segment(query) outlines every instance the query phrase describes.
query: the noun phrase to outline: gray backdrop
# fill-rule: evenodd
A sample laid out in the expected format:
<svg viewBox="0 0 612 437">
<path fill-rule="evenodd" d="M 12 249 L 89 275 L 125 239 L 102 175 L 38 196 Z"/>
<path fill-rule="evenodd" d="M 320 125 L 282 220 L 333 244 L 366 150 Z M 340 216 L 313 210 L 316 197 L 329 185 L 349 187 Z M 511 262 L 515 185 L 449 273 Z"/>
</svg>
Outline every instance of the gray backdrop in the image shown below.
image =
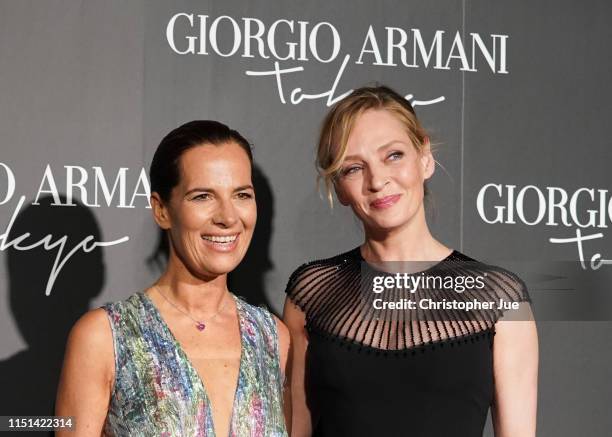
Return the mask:
<svg viewBox="0 0 612 437">
<path fill-rule="evenodd" d="M 535 264 L 545 260 L 573 260 L 582 293 L 598 291 L 598 300 L 580 297 L 583 307 L 579 318 L 560 312 L 538 322 L 541 355 L 538 418 L 538 436 L 608 436 L 612 427 L 610 415 L 612 369 L 610 309 L 611 266 L 579 268 L 576 243 L 554 244 L 549 239 L 597 234 L 582 247 L 585 260 L 597 253 L 612 258 L 608 226 L 612 226 L 612 210 L 593 226 L 557 223 L 487 223 L 477 209 L 478 193 L 487 184 L 533 186 L 523 204 L 528 221 L 537 216 L 536 188 L 546 195 L 548 187 L 560 187 L 570 196 L 582 187 L 602 194 L 605 211 L 612 187 L 608 170 L 611 160 L 608 129 L 611 112 L 609 1 L 412 1 L 272 1 L 217 1 L 0 1 L 0 197 L 1 261 L 0 351 L 3 394 L 0 414 L 51 414 L 66 333 L 77 318 L 89 308 L 124 297 L 149 285 L 161 272 L 148 260 L 159 240 L 146 197 L 147 186 L 138 183 L 141 169 L 147 169 L 158 142 L 169 130 L 191 119 L 218 119 L 239 130 L 253 143 L 260 214 L 257 233 L 244 265 L 230 279 L 235 292 L 280 311 L 284 297 L 283 290 L 290 273 L 303 261 L 330 256 L 358 245 L 362 237 L 358 222 L 343 207 L 331 210 L 315 190 L 314 150 L 317 130 L 327 107 L 325 97 L 292 104 L 288 97 L 295 87 L 314 95 L 331 89 L 346 54 L 350 56 L 333 96 L 378 80 L 419 101 L 442 100 L 414 106 L 436 145 L 437 170 L 429 186 L 434 196 L 428 212 L 431 229 L 441 241 L 474 257 L 510 264 L 517 261 Z M 331 22 L 342 41 L 338 57 L 327 64 L 312 58 L 279 61 L 280 68 L 304 68 L 281 76 L 286 103 L 281 103 L 275 77 L 246 75 L 246 71 L 271 71 L 275 60 L 261 58 L 253 45 L 254 57 L 221 56 L 208 47 L 208 55 L 174 53 L 166 37 L 166 26 L 176 13 L 208 15 L 208 23 L 225 14 L 242 26 L 242 17 L 257 18 L 267 26 L 280 19 L 309 22 L 309 31 L 319 22 Z M 506 73 L 493 72 L 481 55 L 476 55 L 477 71 L 465 71 L 456 58 L 445 68 L 401 66 L 374 65 L 376 56 L 369 52 L 356 64 L 370 25 L 374 30 L 382 53 L 386 53 L 386 26 L 402 28 L 408 33 L 408 59 L 413 53 L 412 29 L 419 29 L 428 48 L 436 31 L 443 30 L 444 61 L 459 30 L 471 60 L 471 33 L 476 33 L 491 47 L 492 35 L 506 35 Z M 563 295 L 543 291 L 542 274 L 526 277 L 537 312 L 545 313 L 544 303 L 563 301 Z M 120 169 L 125 168 L 124 202 L 118 188 L 107 206 L 95 172 L 101 172 L 111 188 Z M 175 28 L 176 45 L 186 49 L 185 35 L 196 35 L 199 26 L 189 29 L 183 16 Z M 230 21 L 219 22 L 218 43 L 223 52 L 231 51 Z M 591 202 L 583 196 L 577 203 L 577 215 L 586 221 L 590 209 L 602 209 L 600 199 Z M 284 42 L 299 40 L 280 25 L 275 40 L 281 57 L 288 50 Z M 330 28 L 321 27 L 317 44 L 323 58 L 331 52 Z M 86 252 L 78 245 L 89 237 L 114 244 Z M 488 192 L 485 204 L 486 217 L 494 217 L 495 207 L 506 203 Z M 73 196 L 73 206 L 55 205 L 49 191 L 51 174 L 61 204 Z M 49 286 L 62 237 L 67 238 L 58 261 L 66 260 Z M 68 186 L 86 176 L 82 191 Z"/>
</svg>

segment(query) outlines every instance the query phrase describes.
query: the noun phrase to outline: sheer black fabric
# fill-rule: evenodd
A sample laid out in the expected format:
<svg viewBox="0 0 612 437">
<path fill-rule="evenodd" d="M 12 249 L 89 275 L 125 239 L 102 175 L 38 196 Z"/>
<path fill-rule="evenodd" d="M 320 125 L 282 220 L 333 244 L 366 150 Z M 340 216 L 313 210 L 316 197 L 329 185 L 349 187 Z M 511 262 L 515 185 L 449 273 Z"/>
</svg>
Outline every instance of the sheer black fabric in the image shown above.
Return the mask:
<svg viewBox="0 0 612 437">
<path fill-rule="evenodd" d="M 481 263 L 455 250 L 447 258 L 424 270 L 413 273 L 408 276 L 454 278 L 459 285 L 458 277 L 480 277 L 482 287 L 457 292 L 434 281 L 418 287 L 410 293 L 400 287 L 389 288 L 377 293 L 372 293 L 372 281 L 375 276 L 394 276 L 365 263 L 358 248 L 328 259 L 313 261 L 300 266 L 290 277 L 286 290 L 288 296 L 305 314 L 309 342 L 306 360 L 306 378 L 308 401 L 314 420 L 314 436 L 481 436 L 487 413 L 493 397 L 493 348 L 494 325 L 505 311 L 497 306 L 530 300 L 525 284 L 513 273 L 498 267 Z M 440 305 L 440 310 L 374 308 L 373 299 L 383 302 L 397 302 L 404 298 L 417 302 L 425 300 Z M 469 311 L 447 307 L 439 304 L 453 302 L 471 303 L 477 308 Z M 493 302 L 494 306 L 484 309 L 477 307 L 482 302 Z"/>
</svg>

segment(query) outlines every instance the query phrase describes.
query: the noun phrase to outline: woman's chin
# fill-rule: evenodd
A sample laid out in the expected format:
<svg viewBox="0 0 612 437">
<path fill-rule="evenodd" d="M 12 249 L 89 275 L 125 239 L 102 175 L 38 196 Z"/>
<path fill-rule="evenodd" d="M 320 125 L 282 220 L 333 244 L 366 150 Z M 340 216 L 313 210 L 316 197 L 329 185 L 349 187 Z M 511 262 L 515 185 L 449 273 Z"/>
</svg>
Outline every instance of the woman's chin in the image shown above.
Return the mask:
<svg viewBox="0 0 612 437">
<path fill-rule="evenodd" d="M 207 277 L 216 277 L 226 275 L 232 272 L 237 267 L 239 263 L 214 263 L 214 265 L 206 265 L 204 268 L 198 269 L 203 273 L 202 276 Z"/>
<path fill-rule="evenodd" d="M 403 220 L 396 217 L 383 218 L 385 219 L 380 218 L 371 221 L 370 223 L 371 228 L 379 232 L 389 232 L 400 228 L 407 223 L 407 220 Z"/>
<path fill-rule="evenodd" d="M 205 273 L 205 276 L 219 276 L 227 274 L 236 269 L 244 257 L 241 251 L 237 251 L 237 253 L 217 253 L 208 258 L 206 261 L 200 263 L 198 270 Z"/>
</svg>

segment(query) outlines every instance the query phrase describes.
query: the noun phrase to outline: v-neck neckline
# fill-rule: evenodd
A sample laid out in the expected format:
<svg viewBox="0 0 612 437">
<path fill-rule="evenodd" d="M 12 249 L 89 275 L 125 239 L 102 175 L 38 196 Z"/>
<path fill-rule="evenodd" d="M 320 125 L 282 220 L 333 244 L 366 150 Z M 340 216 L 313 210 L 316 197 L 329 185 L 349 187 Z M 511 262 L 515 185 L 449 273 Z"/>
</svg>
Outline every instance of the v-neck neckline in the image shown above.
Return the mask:
<svg viewBox="0 0 612 437">
<path fill-rule="evenodd" d="M 152 312 L 163 329 L 173 342 L 176 349 L 183 359 L 187 366 L 196 376 L 206 402 L 207 407 L 210 411 L 211 422 L 214 435 L 216 437 L 215 420 L 213 413 L 212 404 L 207 392 L 204 380 L 195 367 L 180 343 L 163 318 L 160 312 L 150 297 L 146 294 L 145 289 L 139 292 L 144 302 L 152 308 Z M 237 314 L 241 348 L 239 365 L 229 425 L 228 430 L 228 435 L 231 435 L 233 421 L 239 389 L 245 354 L 245 329 L 243 326 L 244 320 L 244 316 L 239 298 L 230 292 L 230 294 L 233 298 L 236 305 Z"/>
</svg>

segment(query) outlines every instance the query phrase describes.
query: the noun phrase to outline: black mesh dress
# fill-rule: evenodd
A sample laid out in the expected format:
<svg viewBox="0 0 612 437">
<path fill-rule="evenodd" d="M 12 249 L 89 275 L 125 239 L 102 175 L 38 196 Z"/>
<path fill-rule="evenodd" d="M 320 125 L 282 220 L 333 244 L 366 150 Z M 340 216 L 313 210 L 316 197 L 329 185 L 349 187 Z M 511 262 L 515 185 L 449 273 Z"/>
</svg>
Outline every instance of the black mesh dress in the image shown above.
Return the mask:
<svg viewBox="0 0 612 437">
<path fill-rule="evenodd" d="M 503 309 L 477 309 L 468 311 L 442 305 L 449 302 L 518 302 L 530 300 L 525 285 L 517 276 L 507 270 L 477 262 L 456 250 L 439 263 L 412 276 L 451 278 L 480 276 L 482 288 L 458 292 L 436 283 L 418 287 L 412 293 L 400 288 L 387 289 L 379 293 L 372 293 L 371 283 L 374 276 L 393 275 L 377 269 L 364 261 L 358 248 L 328 259 L 313 261 L 300 266 L 290 277 L 286 291 L 288 296 L 305 314 L 309 342 L 306 358 L 306 388 L 308 403 L 312 413 L 314 436 L 378 436 L 453 436 L 457 437 L 482 436 L 488 410 L 493 398 L 493 340 L 495 323 L 503 313 Z M 404 299 L 440 304 L 439 309 L 376 309 L 373 300 L 392 302 Z"/>
</svg>

